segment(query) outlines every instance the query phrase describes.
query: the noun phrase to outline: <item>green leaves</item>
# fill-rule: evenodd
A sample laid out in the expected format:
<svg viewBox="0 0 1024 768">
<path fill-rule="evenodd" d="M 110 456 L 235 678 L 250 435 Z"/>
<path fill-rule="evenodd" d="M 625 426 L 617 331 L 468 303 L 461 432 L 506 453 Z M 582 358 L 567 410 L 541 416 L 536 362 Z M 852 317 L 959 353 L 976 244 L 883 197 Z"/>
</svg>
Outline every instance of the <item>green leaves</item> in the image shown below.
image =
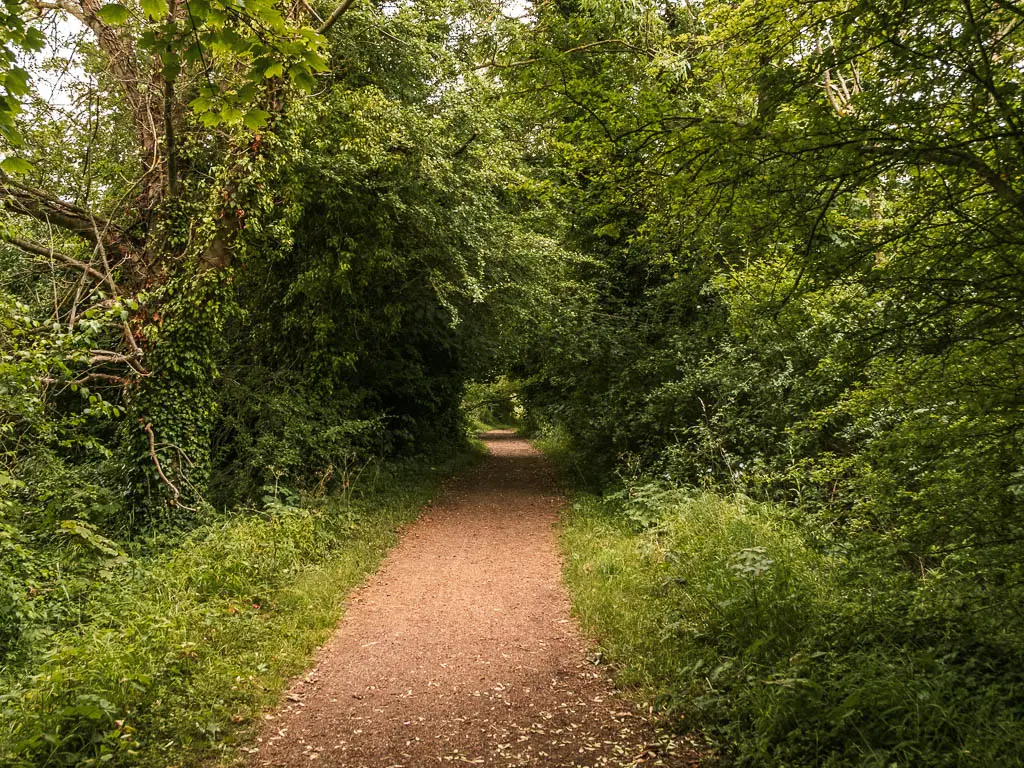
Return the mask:
<svg viewBox="0 0 1024 768">
<path fill-rule="evenodd" d="M 0 14 L 0 83 L 3 87 L 4 94 L 0 98 L 0 134 L 10 145 L 17 146 L 22 143 L 22 136 L 15 123 L 15 118 L 21 111 L 20 99 L 30 93 L 30 78 L 28 72 L 16 63 L 21 60 L 22 52 L 33 52 L 42 50 L 45 44 L 45 38 L 39 29 L 26 24 L 27 13 L 21 4 L 15 0 L 10 0 L 7 4 L 7 15 Z"/>
<path fill-rule="evenodd" d="M 174 82 L 181 71 L 181 59 L 173 51 L 165 51 L 160 56 L 162 67 L 161 73 L 165 81 L 170 82 Z"/>
<path fill-rule="evenodd" d="M 213 98 L 203 95 L 189 102 L 189 105 L 196 114 L 202 114 L 210 111 L 214 106 L 215 102 Z"/>
<path fill-rule="evenodd" d="M 130 16 L 129 10 L 126 6 L 116 3 L 112 3 L 102 6 L 95 14 L 107 24 L 113 26 L 119 26 L 125 24 L 128 20 Z"/>
<path fill-rule="evenodd" d="M 220 118 L 222 122 L 228 125 L 237 125 L 241 123 L 244 116 L 244 113 L 236 107 L 232 106 L 226 106 L 220 113 Z"/>
<path fill-rule="evenodd" d="M 163 19 L 168 15 L 169 9 L 167 0 L 141 0 L 141 7 L 144 15 L 150 20 L 155 21 Z"/>
<path fill-rule="evenodd" d="M 8 93 L 14 96 L 23 96 L 29 92 L 29 73 L 20 67 L 11 67 L 3 76 L 3 83 Z"/>
<path fill-rule="evenodd" d="M 243 118 L 244 125 L 251 130 L 255 130 L 263 128 L 267 123 L 271 115 L 267 111 L 256 108 L 246 113 Z"/>
<path fill-rule="evenodd" d="M 316 83 L 315 79 L 307 67 L 300 65 L 294 65 L 288 69 L 289 80 L 299 89 L 307 93 L 311 92 L 315 87 Z"/>
<path fill-rule="evenodd" d="M 59 527 L 60 531 L 76 538 L 83 544 L 105 558 L 122 562 L 126 559 L 124 554 L 115 542 L 105 537 L 97 531 L 96 527 L 82 520 L 72 519 L 62 520 Z"/>
<path fill-rule="evenodd" d="M 191 0 L 183 17 L 176 21 L 167 21 L 167 0 L 142 0 L 143 15 L 151 23 L 138 37 L 138 46 L 160 57 L 163 77 L 169 82 L 176 80 L 184 68 L 203 67 L 208 81 L 216 80 L 216 87 L 205 86 L 189 104 L 204 127 L 243 127 L 248 130 L 258 130 L 266 125 L 271 115 L 259 101 L 266 93 L 266 81 L 285 78 L 297 91 L 310 92 L 315 86 L 314 73 L 327 71 L 329 65 L 323 53 L 325 41 L 315 30 L 288 22 L 271 0 L 248 0 L 241 7 L 229 0 Z M 114 3 L 103 6 L 99 14 L 111 24 L 121 23 L 129 17 L 126 6 Z M 225 72 L 246 72 L 245 77 L 224 77 Z"/>
<path fill-rule="evenodd" d="M 0 163 L 0 167 L 6 173 L 15 175 L 28 173 L 34 170 L 34 166 L 24 159 L 14 156 L 7 156 Z"/>
<path fill-rule="evenodd" d="M 204 94 L 191 101 L 189 105 L 200 118 L 200 122 L 207 127 L 222 125 L 233 127 L 243 126 L 250 130 L 262 129 L 270 119 L 271 113 L 258 107 L 249 106 L 258 96 L 257 90 L 250 85 L 233 94 L 220 95 L 211 89 L 205 89 Z"/>
</svg>

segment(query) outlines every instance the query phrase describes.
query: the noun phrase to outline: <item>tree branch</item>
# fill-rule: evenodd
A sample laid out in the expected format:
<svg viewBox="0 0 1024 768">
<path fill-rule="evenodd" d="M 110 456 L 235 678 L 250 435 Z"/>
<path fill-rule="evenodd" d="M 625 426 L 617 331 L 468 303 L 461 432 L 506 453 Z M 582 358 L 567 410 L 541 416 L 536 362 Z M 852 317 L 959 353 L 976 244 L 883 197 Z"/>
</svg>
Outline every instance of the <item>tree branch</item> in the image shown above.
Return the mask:
<svg viewBox="0 0 1024 768">
<path fill-rule="evenodd" d="M 144 429 L 148 436 L 150 455 L 160 478 L 171 491 L 173 495 L 172 504 L 177 502 L 180 498 L 181 494 L 177 487 L 167 478 L 163 471 L 156 453 L 154 432 L 151 424 L 145 422 Z"/>
<path fill-rule="evenodd" d="M 459 156 L 468 149 L 468 147 L 479 137 L 479 131 L 474 131 L 468 139 L 450 155 L 451 158 L 455 158 Z"/>
<path fill-rule="evenodd" d="M 87 384 L 94 381 L 102 381 L 117 385 L 125 388 L 131 382 L 128 378 L 111 374 L 94 372 L 84 374 L 77 378 L 69 380 L 59 379 L 51 377 L 40 377 L 39 382 L 46 384 L 71 384 L 80 385 Z"/>
<path fill-rule="evenodd" d="M 355 0 L 343 0 L 340 4 L 321 26 L 317 30 L 320 35 L 325 35 L 344 13 L 349 10 Z"/>
<path fill-rule="evenodd" d="M 1024 18 L 1024 9 L 1007 0 L 995 0 L 995 5 L 1017 15 L 1022 18 Z"/>
<path fill-rule="evenodd" d="M 100 281 L 109 284 L 107 277 L 88 264 L 47 246 L 13 236 L 0 230 L 0 238 L 12 245 L 28 253 L 55 259 L 67 265 L 79 270 Z"/>
<path fill-rule="evenodd" d="M 105 350 L 94 349 L 90 351 L 90 357 L 88 362 L 92 365 L 103 364 L 126 364 L 141 376 L 149 376 L 150 374 L 139 362 L 137 359 L 131 356 Z"/>
<path fill-rule="evenodd" d="M 877 145 L 863 145 L 859 151 L 871 155 L 879 155 L 905 161 L 920 160 L 947 167 L 973 170 L 999 198 L 1014 208 L 1020 213 L 1024 214 L 1024 194 L 1019 192 L 998 172 L 974 154 L 964 151 L 941 147 L 885 146 Z"/>
<path fill-rule="evenodd" d="M 158 96 L 153 90 L 153 82 L 145 83 L 139 65 L 134 42 L 131 36 L 122 29 L 106 24 L 97 13 L 104 5 L 103 0 L 36 0 L 33 4 L 36 8 L 49 10 L 54 9 L 63 11 L 75 18 L 88 28 L 95 36 L 98 47 L 105 55 L 107 67 L 122 89 L 134 121 L 140 144 L 140 152 L 144 163 L 148 165 L 159 155 L 158 135 L 153 116 Z"/>
<path fill-rule="evenodd" d="M 41 190 L 17 182 L 4 174 L 0 174 L 0 205 L 12 212 L 22 214 L 42 222 L 58 227 L 81 237 L 94 245 L 98 243 L 98 231 L 96 223 L 100 224 L 99 229 L 114 235 L 113 240 L 121 242 L 132 243 L 133 239 L 128 233 L 106 220 L 96 217 L 88 211 Z"/>
</svg>

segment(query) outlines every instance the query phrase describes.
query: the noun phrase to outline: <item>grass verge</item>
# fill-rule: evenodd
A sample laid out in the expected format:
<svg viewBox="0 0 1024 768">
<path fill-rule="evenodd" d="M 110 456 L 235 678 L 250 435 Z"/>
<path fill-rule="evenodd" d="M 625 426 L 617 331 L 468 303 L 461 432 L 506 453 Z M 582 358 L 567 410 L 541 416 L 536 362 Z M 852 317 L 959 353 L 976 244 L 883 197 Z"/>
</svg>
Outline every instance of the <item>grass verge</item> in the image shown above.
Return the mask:
<svg viewBox="0 0 1024 768">
<path fill-rule="evenodd" d="M 1014 646 L 971 625 L 972 606 L 956 612 L 931 608 L 942 582 L 895 569 L 876 554 L 812 547 L 783 510 L 742 497 L 640 483 L 607 497 L 576 491 L 564 516 L 562 534 L 566 580 L 576 613 L 586 631 L 598 640 L 602 656 L 616 668 L 619 685 L 634 688 L 680 730 L 701 733 L 712 741 L 722 762 L 745 766 L 803 766 L 821 768 L 923 766 L 1024 766 L 1024 680 Z"/>
<path fill-rule="evenodd" d="M 329 636 L 340 616 L 346 594 L 376 568 L 402 528 L 434 494 L 441 479 L 471 461 L 471 453 L 441 463 L 417 462 L 384 472 L 361 498 L 330 498 L 309 507 L 275 503 L 260 512 L 239 513 L 193 531 L 171 551 L 145 546 L 114 572 L 88 603 L 84 620 L 55 632 L 31 663 L 0 676 L 0 764 L 8 766 L 183 766 L 230 761 L 256 728 L 261 710 L 274 704 L 290 677 L 307 667 L 313 651 Z"/>
</svg>

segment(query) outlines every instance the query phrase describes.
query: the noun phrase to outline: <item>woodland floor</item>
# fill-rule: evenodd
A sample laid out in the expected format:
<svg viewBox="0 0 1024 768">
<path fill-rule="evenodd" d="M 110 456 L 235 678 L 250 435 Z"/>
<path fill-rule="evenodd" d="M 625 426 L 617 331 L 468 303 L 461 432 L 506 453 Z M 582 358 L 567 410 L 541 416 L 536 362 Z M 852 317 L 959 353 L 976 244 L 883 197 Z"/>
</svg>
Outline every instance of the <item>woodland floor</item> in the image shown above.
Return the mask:
<svg viewBox="0 0 1024 768">
<path fill-rule="evenodd" d="M 336 635 L 321 649 L 315 668 L 290 688 L 280 709 L 267 717 L 249 761 L 250 766 L 344 766 L 348 768 L 391 768 L 466 764 L 494 766 L 688 766 L 697 763 L 693 750 L 657 732 L 640 709 L 615 693 L 603 669 L 587 661 L 587 645 L 572 617 L 561 577 L 556 525 L 563 500 L 545 458 L 512 432 L 496 431 L 483 435 L 491 453 L 477 466 L 454 480 L 407 531 L 375 577 L 352 596 Z"/>
</svg>

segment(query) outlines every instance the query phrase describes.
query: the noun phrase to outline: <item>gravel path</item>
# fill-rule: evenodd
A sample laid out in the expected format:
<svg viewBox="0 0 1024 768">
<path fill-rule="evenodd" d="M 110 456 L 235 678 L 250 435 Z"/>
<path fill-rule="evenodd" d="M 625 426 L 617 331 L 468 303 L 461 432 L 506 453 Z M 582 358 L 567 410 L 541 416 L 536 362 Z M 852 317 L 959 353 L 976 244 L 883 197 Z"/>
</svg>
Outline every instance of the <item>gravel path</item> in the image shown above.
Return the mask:
<svg viewBox="0 0 1024 768">
<path fill-rule="evenodd" d="M 563 501 L 546 460 L 526 442 L 508 431 L 483 435 L 491 454 L 473 469 L 449 483 L 444 492 L 406 532 L 377 575 L 353 595 L 337 632 L 321 650 L 316 667 L 290 689 L 279 711 L 269 715 L 249 763 L 253 766 L 344 766 L 348 768 L 414 768 L 439 765 L 554 766 L 693 765 L 688 751 L 656 736 L 646 720 L 616 696 L 602 670 L 589 663 L 562 584 L 555 526 Z"/>
</svg>

